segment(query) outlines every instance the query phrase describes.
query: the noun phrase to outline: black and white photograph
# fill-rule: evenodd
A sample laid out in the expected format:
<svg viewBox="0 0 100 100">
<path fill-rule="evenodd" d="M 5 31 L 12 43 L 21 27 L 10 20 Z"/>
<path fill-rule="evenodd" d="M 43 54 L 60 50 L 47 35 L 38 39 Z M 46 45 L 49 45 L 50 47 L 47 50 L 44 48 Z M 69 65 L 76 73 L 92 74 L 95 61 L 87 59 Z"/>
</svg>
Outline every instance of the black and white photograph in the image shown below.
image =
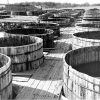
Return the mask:
<svg viewBox="0 0 100 100">
<path fill-rule="evenodd" d="M 0 100 L 100 100 L 100 0 L 0 0 Z"/>
</svg>

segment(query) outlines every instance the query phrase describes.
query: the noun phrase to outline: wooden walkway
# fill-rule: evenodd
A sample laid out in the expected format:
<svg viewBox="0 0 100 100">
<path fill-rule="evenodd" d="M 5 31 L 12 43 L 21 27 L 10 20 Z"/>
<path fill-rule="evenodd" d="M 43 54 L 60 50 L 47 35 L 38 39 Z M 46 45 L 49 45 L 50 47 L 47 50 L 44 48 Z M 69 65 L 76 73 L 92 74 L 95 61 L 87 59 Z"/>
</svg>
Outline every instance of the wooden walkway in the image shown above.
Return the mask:
<svg viewBox="0 0 100 100">
<path fill-rule="evenodd" d="M 68 35 L 66 31 L 66 33 L 61 32 L 62 34 L 62 35 L 59 39 L 55 41 L 56 43 L 55 49 L 54 50 L 50 50 L 46 52 L 44 52 L 45 56 L 45 58 L 44 62 L 40 67 L 40 68 L 35 71 L 30 71 L 22 73 L 17 73 L 12 75 L 14 75 L 13 80 L 13 84 L 20 85 L 18 86 L 23 86 L 23 87 L 17 96 L 15 100 L 60 100 L 60 95 L 62 87 L 63 82 L 62 79 L 63 63 L 63 57 L 65 53 L 69 50 L 69 46 L 68 44 L 70 41 L 71 40 L 66 38 L 70 38 L 69 33 L 68 31 Z"/>
</svg>

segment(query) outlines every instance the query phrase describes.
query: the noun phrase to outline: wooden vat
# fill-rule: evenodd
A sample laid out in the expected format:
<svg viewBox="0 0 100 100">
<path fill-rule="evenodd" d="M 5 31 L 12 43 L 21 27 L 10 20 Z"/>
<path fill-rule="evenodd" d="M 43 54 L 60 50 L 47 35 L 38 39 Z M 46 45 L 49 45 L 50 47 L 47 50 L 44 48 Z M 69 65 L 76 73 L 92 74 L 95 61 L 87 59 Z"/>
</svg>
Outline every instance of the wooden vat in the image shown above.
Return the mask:
<svg viewBox="0 0 100 100">
<path fill-rule="evenodd" d="M 87 24 L 91 24 L 89 25 L 93 24 L 98 27 L 100 27 L 100 20 L 98 19 L 99 20 L 95 19 L 90 20 L 92 19 L 88 20 L 82 20 L 82 23 Z"/>
<path fill-rule="evenodd" d="M 89 24 L 93 24 L 98 26 L 99 28 L 100 24 L 100 10 L 98 9 L 89 9 L 91 10 L 87 10 L 85 13 L 83 17 L 82 23 L 84 23 L 87 24 L 85 23 Z"/>
<path fill-rule="evenodd" d="M 50 18 L 46 19 L 41 19 L 41 21 L 48 23 L 48 22 L 60 24 L 58 25 L 62 27 L 64 26 L 68 26 L 70 24 L 70 20 L 65 18 Z"/>
<path fill-rule="evenodd" d="M 36 69 L 40 66 L 39 65 L 43 63 L 43 58 L 44 60 L 43 53 L 43 43 L 42 39 L 37 37 L 32 36 L 18 35 L 17 35 L 5 34 L 8 35 L 2 38 L 0 38 L 0 52 L 7 55 L 11 57 L 12 63 L 12 72 L 17 72 L 29 70 Z"/>
<path fill-rule="evenodd" d="M 24 28 L 20 28 L 8 30 L 5 32 L 12 34 L 26 35 L 36 36 L 42 38 L 43 40 L 43 47 L 45 48 L 49 48 L 54 47 L 54 43 L 53 39 L 54 41 L 53 31 L 49 29 L 39 28 L 31 28 L 28 27 Z"/>
<path fill-rule="evenodd" d="M 7 100 L 12 98 L 12 81 L 11 68 L 11 59 L 7 56 L 3 54 L 0 53 L 0 100 Z"/>
<path fill-rule="evenodd" d="M 67 24 L 64 26 L 70 26 L 75 20 L 75 18 L 74 17 L 65 15 L 65 17 L 61 12 L 61 15 L 57 15 L 56 17 L 51 17 L 54 19 L 65 19 Z"/>
<path fill-rule="evenodd" d="M 100 46 L 90 46 L 92 47 L 87 47 L 74 50 L 70 51 L 66 54 L 64 58 L 63 72 L 63 76 L 64 86 L 63 84 L 64 96 L 69 100 L 99 100 L 100 98 L 100 67 L 99 69 L 100 61 Z"/>
<path fill-rule="evenodd" d="M 41 28 L 52 29 L 54 32 L 54 36 L 60 36 L 60 29 L 59 24 L 55 23 L 35 23 L 31 21 L 25 21 L 27 22 L 23 21 L 23 23 L 21 20 L 21 22 L 17 20 L 18 21 L 14 20 L 4 20 L 6 21 L 1 21 L 0 24 L 0 30 L 4 31 L 7 30 L 18 28 L 28 27 L 31 28 Z"/>
<path fill-rule="evenodd" d="M 43 23 L 36 23 L 34 24 L 33 22 L 30 26 L 29 24 L 29 27 L 36 28 L 41 28 L 52 29 L 54 32 L 54 36 L 60 36 L 60 29 L 59 24 L 55 23 L 48 23 L 50 22 L 46 23 L 45 22 Z M 27 26 L 28 26 L 28 25 L 24 25 Z"/>
<path fill-rule="evenodd" d="M 12 16 L 8 15 L 0 15 L 0 19 L 6 18 L 10 18 Z"/>
<path fill-rule="evenodd" d="M 12 19 L 8 18 L 10 19 L 0 20 L 0 31 L 3 31 L 17 28 L 23 28 L 24 25 L 29 25 L 33 23 L 36 23 L 31 21 L 32 20 L 22 20 L 16 19 Z"/>
<path fill-rule="evenodd" d="M 17 15 L 23 16 L 27 16 L 27 13 L 24 11 L 11 11 L 11 15 L 16 15 L 19 16 Z"/>
<path fill-rule="evenodd" d="M 83 31 L 85 32 L 81 32 L 75 33 L 73 35 L 72 44 L 72 48 L 75 49 L 84 47 L 93 46 L 100 46 L 100 31 Z"/>
<path fill-rule="evenodd" d="M 37 16 L 47 13 L 47 11 L 43 10 L 37 10 L 33 11 L 28 11 L 26 12 L 28 16 Z"/>
<path fill-rule="evenodd" d="M 78 32 L 91 31 L 100 31 L 100 28 L 93 24 L 85 24 L 79 23 L 81 24 L 76 24 L 75 29 L 75 33 Z"/>
</svg>

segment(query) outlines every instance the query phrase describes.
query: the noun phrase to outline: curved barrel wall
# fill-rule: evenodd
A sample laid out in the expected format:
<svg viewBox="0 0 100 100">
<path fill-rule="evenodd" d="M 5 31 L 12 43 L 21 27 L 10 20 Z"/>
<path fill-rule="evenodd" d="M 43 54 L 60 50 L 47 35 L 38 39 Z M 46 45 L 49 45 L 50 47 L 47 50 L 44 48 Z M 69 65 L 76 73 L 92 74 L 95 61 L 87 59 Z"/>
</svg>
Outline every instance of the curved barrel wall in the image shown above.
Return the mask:
<svg viewBox="0 0 100 100">
<path fill-rule="evenodd" d="M 20 11 L 11 11 L 11 15 L 15 15 L 19 16 L 17 15 L 23 16 L 27 16 L 27 13 L 23 11 L 24 12 Z"/>
<path fill-rule="evenodd" d="M 54 32 L 54 36 L 60 36 L 60 29 L 59 24 L 55 23 L 35 23 L 30 21 L 30 22 L 25 21 L 27 22 L 19 22 L 15 20 L 16 21 L 12 20 L 14 21 L 7 20 L 9 21 L 4 21 L 0 23 L 0 30 L 6 31 L 4 30 L 9 30 L 17 28 L 22 28 L 26 27 L 33 28 L 41 28 L 52 29 Z"/>
<path fill-rule="evenodd" d="M 17 72 L 29 70 L 38 68 L 41 63 L 42 65 L 44 57 L 43 56 L 43 42 L 41 38 L 36 37 L 32 36 L 18 35 L 13 35 L 7 34 L 8 36 L 1 38 L 0 39 L 0 52 L 7 55 L 11 57 L 12 63 L 12 72 Z"/>
<path fill-rule="evenodd" d="M 84 47 L 93 46 L 100 46 L 100 31 L 87 31 L 83 32 L 80 32 L 73 34 L 72 44 L 72 48 L 75 49 Z"/>
<path fill-rule="evenodd" d="M 90 25 L 88 24 L 88 25 L 84 25 L 84 26 L 75 26 L 75 33 L 78 33 L 78 32 L 84 32 L 84 31 L 100 31 L 100 28 L 98 28 L 93 25 L 93 28 L 92 25 Z M 88 25 L 89 25 L 89 26 Z"/>
<path fill-rule="evenodd" d="M 100 63 L 100 47 L 98 46 L 95 46 L 91 47 L 87 47 L 74 50 L 70 51 L 65 55 L 64 59 L 64 63 L 63 68 L 64 68 L 63 73 L 63 77 L 64 83 L 63 88 L 65 97 L 69 100 L 99 100 L 100 98 L 100 65 L 99 67 Z"/>
<path fill-rule="evenodd" d="M 46 48 L 54 47 L 54 42 L 53 41 L 54 39 L 53 30 L 41 28 L 18 28 L 16 29 L 8 30 L 5 32 L 12 34 L 26 35 L 36 36 L 42 38 L 43 40 L 43 47 Z"/>
<path fill-rule="evenodd" d="M 7 56 L 0 53 L 0 100 L 7 100 L 12 98 L 12 81 L 11 68 L 11 59 Z"/>
</svg>

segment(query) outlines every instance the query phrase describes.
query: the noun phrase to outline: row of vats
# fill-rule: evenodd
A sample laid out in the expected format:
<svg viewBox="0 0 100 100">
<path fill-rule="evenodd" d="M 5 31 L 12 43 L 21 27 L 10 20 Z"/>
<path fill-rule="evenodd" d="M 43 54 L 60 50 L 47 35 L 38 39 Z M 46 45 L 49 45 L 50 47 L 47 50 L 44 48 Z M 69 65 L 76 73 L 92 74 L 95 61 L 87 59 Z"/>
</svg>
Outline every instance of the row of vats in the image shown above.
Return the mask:
<svg viewBox="0 0 100 100">
<path fill-rule="evenodd" d="M 39 16 L 40 21 L 44 22 L 48 22 L 57 23 L 61 26 L 65 26 L 66 27 L 71 25 L 75 20 L 77 18 L 82 15 L 83 12 L 84 14 L 84 10 L 82 9 L 76 10 L 68 9 L 70 10 L 65 11 L 67 10 L 64 10 L 61 12 L 56 13 L 50 12 L 47 13 Z"/>
<path fill-rule="evenodd" d="M 19 21 L 12 18 L 12 20 L 8 18 L 9 19 L 6 19 L 0 20 L 0 29 L 1 33 L 4 32 L 4 36 L 0 38 L 0 53 L 4 53 L 0 55 L 1 66 L 0 73 L 1 71 L 0 77 L 1 75 L 0 82 L 0 100 L 4 100 L 11 99 L 12 97 L 12 76 L 11 72 L 15 73 L 17 72 L 21 72 L 29 70 L 33 70 L 39 68 L 39 67 L 44 61 L 43 48 L 54 48 L 54 40 L 58 38 L 60 35 L 60 26 L 58 22 L 52 21 L 52 23 L 43 21 L 42 23 L 40 18 L 38 23 L 27 20 L 21 21 L 20 19 Z M 83 12 L 83 9 L 82 11 L 80 10 L 81 11 L 76 11 L 78 15 L 77 16 L 77 17 L 80 16 L 79 12 Z M 56 17 L 54 18 L 58 20 L 58 18 Z M 66 21 L 65 26 L 67 23 Z M 73 19 L 72 23 L 74 21 Z M 9 57 L 7 57 L 8 55 Z M 71 15 L 70 16 L 71 18 Z"/>
<path fill-rule="evenodd" d="M 12 16 L 38 16 L 43 14 L 48 12 L 45 10 L 41 10 L 27 11 L 19 11 L 21 10 L 17 11 L 10 11 L 2 10 L 4 11 L 0 11 L 0 19 L 4 18 L 8 18 Z"/>
<path fill-rule="evenodd" d="M 100 28 L 99 30 L 100 26 L 100 10 L 95 8 L 94 9 L 90 9 L 85 12 L 82 19 L 81 18 L 80 22 L 76 23 L 76 30 L 74 34 L 73 33 L 72 45 L 72 49 L 74 49 L 70 51 L 65 55 L 63 69 L 64 67 L 63 74 L 63 79 L 64 83 L 63 88 L 64 96 L 69 100 L 99 100 L 100 98 L 100 78 L 99 80 L 100 74 L 100 38 Z"/>
</svg>

